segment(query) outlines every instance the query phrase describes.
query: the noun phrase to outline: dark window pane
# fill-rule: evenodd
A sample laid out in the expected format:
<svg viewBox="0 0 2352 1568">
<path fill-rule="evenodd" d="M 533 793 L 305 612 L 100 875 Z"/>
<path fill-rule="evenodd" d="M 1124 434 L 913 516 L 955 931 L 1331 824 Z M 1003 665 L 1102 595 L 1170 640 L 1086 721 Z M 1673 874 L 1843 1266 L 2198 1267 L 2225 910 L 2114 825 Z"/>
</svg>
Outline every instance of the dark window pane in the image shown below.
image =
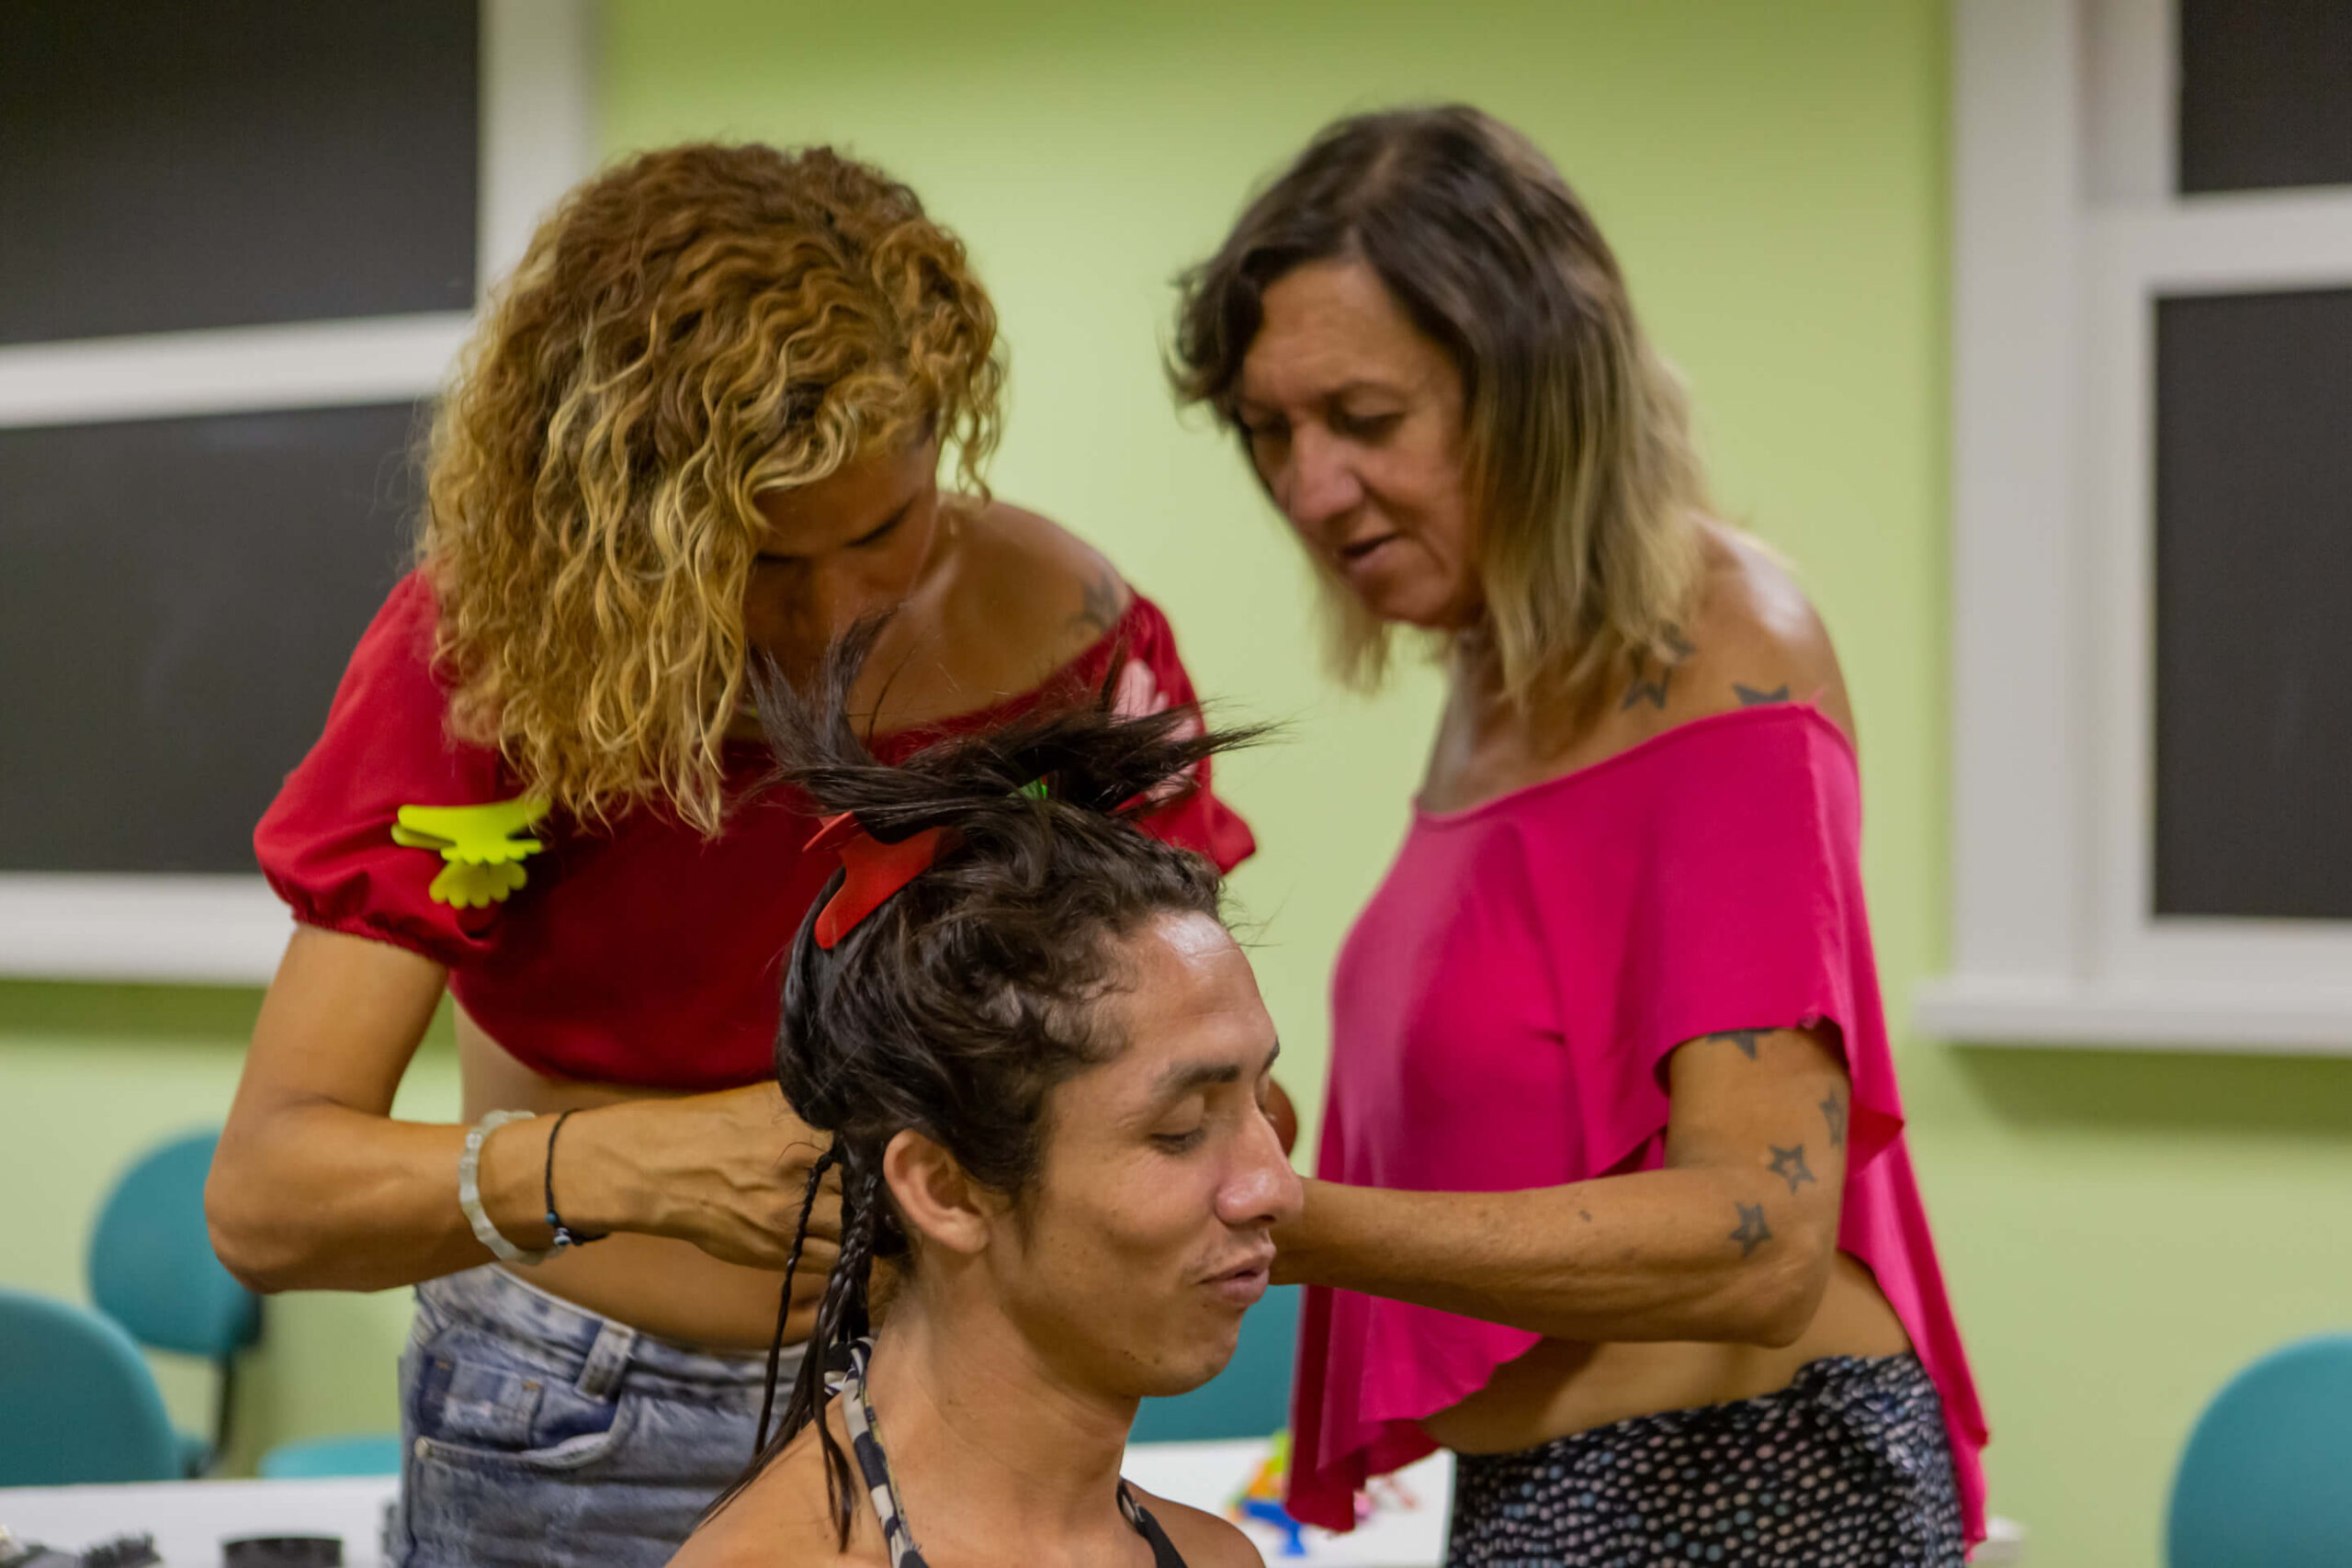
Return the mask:
<svg viewBox="0 0 2352 1568">
<path fill-rule="evenodd" d="M 472 0 L 351 4 L 300 0 L 8 0 L 0 6 L 0 343 L 469 308 L 474 282 L 478 24 Z"/>
<path fill-rule="evenodd" d="M 2346 0 L 2179 0 L 2178 182 L 2183 193 L 2352 183 L 2352 4 Z"/>
<path fill-rule="evenodd" d="M 407 457 L 416 411 L 402 405 L 0 431 L 0 870 L 252 872 L 251 830 L 283 777 L 314 741 L 350 649 L 402 570 L 416 494 Z"/>
<path fill-rule="evenodd" d="M 2155 898 L 2157 914 L 2352 919 L 2352 289 L 2162 299 L 2156 308 L 2156 700 Z"/>
</svg>

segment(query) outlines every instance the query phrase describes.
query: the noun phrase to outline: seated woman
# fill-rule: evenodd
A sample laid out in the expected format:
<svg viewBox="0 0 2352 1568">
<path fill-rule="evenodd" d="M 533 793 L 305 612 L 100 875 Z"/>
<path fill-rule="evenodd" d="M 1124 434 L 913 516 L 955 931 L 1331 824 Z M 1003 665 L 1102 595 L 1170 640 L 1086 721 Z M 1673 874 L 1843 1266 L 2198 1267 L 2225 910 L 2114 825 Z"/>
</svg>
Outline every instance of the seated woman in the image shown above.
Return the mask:
<svg viewBox="0 0 2352 1568">
<path fill-rule="evenodd" d="M 846 1562 L 918 1568 L 925 1562 L 1255 1566 L 1261 1558 L 1239 1530 L 1210 1515 L 1144 1495 L 1118 1470 L 1139 1399 L 1190 1391 L 1223 1369 L 1271 1273 L 1273 1226 L 1297 1215 L 1301 1191 L 1264 1110 L 1277 1040 L 1248 962 L 1218 919 L 1218 871 L 1207 859 L 1151 839 L 1136 823 L 1233 736 L 1203 734 L 1188 713 L 1121 719 L 1109 705 L 1046 714 L 881 766 L 858 745 L 844 716 L 856 639 L 830 663 L 821 704 L 771 689 L 763 708 L 787 776 L 834 815 L 820 836 L 843 862 L 789 952 L 776 1060 L 785 1099 L 831 1142 L 842 1194 L 841 1247 L 777 1435 L 673 1562 L 694 1567 Z M 876 1262 L 891 1265 L 896 1287 L 878 1329 L 870 1309 Z"/>
</svg>

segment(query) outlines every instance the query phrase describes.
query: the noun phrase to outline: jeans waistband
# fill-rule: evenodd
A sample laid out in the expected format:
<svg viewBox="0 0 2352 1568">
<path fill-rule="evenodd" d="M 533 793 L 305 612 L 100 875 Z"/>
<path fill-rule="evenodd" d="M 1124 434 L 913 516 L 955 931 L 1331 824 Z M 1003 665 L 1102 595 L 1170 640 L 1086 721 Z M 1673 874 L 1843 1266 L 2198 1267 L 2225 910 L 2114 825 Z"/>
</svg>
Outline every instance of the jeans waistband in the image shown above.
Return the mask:
<svg viewBox="0 0 2352 1568">
<path fill-rule="evenodd" d="M 615 1382 L 629 1367 L 671 1381 L 733 1388 L 762 1386 L 767 1371 L 765 1352 L 717 1350 L 695 1347 L 641 1331 L 557 1297 L 493 1263 L 422 1283 L 415 1290 L 421 1305 L 437 1316 L 463 1321 L 484 1331 L 581 1365 L 582 1386 Z M 797 1371 L 801 1346 L 786 1345 L 780 1375 L 787 1386 Z"/>
</svg>

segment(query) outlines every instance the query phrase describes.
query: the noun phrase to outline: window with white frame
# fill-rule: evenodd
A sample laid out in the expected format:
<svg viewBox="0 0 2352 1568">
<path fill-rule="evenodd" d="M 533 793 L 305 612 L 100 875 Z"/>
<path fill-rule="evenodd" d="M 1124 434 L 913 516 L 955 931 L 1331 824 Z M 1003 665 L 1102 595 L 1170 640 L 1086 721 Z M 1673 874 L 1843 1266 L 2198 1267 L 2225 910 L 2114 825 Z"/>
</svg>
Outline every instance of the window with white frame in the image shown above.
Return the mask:
<svg viewBox="0 0 2352 1568">
<path fill-rule="evenodd" d="M 2259 1050 L 2352 1050 L 2352 8 L 2328 0 L 1958 0 L 1954 12 L 1954 934 L 1951 972 L 1924 986 L 1916 1010 L 1923 1032 L 1970 1041 Z"/>
<path fill-rule="evenodd" d="M 398 6 L 323 6 L 299 0 L 193 6 L 164 0 L 22 0 L 0 10 L 0 975 L 166 980 L 266 980 L 284 943 L 288 919 L 253 869 L 248 837 L 261 808 L 317 732 L 348 649 L 401 570 L 416 502 L 409 458 L 422 417 L 464 338 L 481 286 L 516 260 L 539 213 L 592 164 L 591 35 L 588 0 L 409 0 Z"/>
</svg>

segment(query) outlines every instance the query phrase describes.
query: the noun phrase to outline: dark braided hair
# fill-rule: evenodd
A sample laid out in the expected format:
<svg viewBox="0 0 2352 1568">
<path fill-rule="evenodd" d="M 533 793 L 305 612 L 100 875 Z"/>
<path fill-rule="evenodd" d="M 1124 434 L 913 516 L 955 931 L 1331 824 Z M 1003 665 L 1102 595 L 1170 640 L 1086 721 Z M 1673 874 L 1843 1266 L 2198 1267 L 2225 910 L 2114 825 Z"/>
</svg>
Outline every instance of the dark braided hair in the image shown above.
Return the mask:
<svg viewBox="0 0 2352 1568">
<path fill-rule="evenodd" d="M 1045 706 L 996 730 L 932 745 L 896 767 L 876 762 L 849 722 L 849 693 L 879 625 L 863 625 L 834 648 L 808 694 L 772 675 L 759 684 L 762 718 L 785 781 L 805 791 L 820 812 L 852 812 L 865 831 L 888 843 L 942 826 L 956 834 L 936 862 L 826 950 L 814 940 L 816 917 L 844 880 L 837 871 L 812 906 L 788 954 L 775 1066 L 786 1100 L 809 1126 L 830 1134 L 842 1188 L 841 1247 L 777 1431 L 763 1439 L 748 1471 L 711 1507 L 716 1515 L 805 1428 L 817 1427 L 838 1539 L 847 1548 L 861 1487 L 823 1416 L 826 1370 L 870 1329 L 873 1264 L 908 1262 L 912 1249 L 881 1173 L 884 1150 L 898 1132 L 913 1128 L 948 1151 L 977 1184 L 1018 1201 L 1038 1174 L 1044 1153 L 1046 1096 L 1057 1086 L 1120 1048 L 1097 1004 L 1121 984 L 1112 943 L 1161 913 L 1219 914 L 1220 874 L 1206 858 L 1148 837 L 1136 820 L 1193 786 L 1199 764 L 1216 751 L 1259 738 L 1258 728 L 1201 733 L 1187 710 L 1129 718 L 1115 714 L 1109 682 L 1089 702 Z M 812 1170 L 788 1269 L 797 1264 L 821 1170 Z"/>
</svg>

